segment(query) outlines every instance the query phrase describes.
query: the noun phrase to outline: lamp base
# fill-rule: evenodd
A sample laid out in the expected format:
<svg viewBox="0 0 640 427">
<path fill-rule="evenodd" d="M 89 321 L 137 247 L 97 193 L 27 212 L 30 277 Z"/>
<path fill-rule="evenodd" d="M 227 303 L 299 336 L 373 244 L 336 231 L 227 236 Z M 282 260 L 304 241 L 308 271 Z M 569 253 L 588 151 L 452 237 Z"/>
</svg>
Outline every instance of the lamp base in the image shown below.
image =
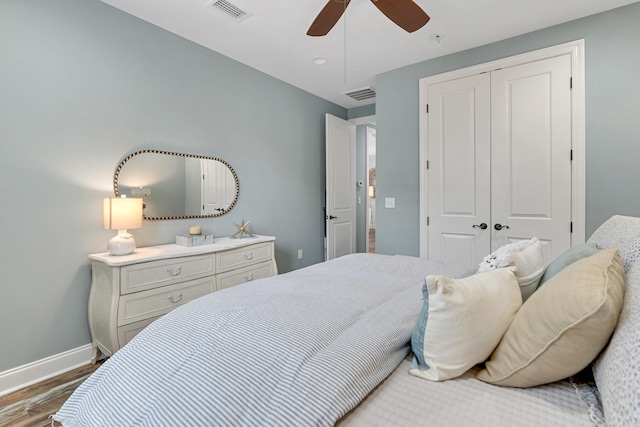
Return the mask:
<svg viewBox="0 0 640 427">
<path fill-rule="evenodd" d="M 129 233 L 125 230 L 118 230 L 118 235 L 115 236 L 109 241 L 107 249 L 111 255 L 116 255 L 116 256 L 129 254 L 133 252 L 136 248 L 135 240 L 132 234 Z"/>
</svg>

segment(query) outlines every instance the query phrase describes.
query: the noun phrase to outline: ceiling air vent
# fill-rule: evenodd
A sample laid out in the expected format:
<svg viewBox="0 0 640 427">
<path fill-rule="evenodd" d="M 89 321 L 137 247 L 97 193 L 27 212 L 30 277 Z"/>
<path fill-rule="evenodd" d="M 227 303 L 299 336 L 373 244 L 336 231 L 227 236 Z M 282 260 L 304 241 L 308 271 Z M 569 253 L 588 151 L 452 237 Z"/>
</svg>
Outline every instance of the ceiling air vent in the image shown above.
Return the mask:
<svg viewBox="0 0 640 427">
<path fill-rule="evenodd" d="M 373 98 L 376 96 L 375 89 L 371 87 L 368 87 L 346 92 L 343 92 L 343 94 L 349 96 L 357 101 L 361 101 Z"/>
<path fill-rule="evenodd" d="M 225 0 L 217 0 L 210 3 L 209 6 L 221 12 L 230 17 L 237 22 L 240 22 L 245 19 L 252 15 L 251 13 L 243 10 L 239 8 L 231 3 Z"/>
</svg>

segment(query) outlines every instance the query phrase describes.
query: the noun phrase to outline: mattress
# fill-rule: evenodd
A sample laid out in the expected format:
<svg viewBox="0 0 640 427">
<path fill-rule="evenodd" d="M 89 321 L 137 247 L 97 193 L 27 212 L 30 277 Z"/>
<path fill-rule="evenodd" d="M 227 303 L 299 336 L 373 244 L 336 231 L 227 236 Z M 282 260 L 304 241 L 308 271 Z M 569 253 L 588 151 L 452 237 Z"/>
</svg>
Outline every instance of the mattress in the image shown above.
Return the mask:
<svg viewBox="0 0 640 427">
<path fill-rule="evenodd" d="M 437 426 L 465 426 L 484 427 L 507 426 L 511 427 L 540 426 L 550 427 L 593 426 L 597 420 L 582 394 L 589 391 L 586 383 L 579 387 L 568 380 L 526 389 L 496 386 L 479 381 L 475 377 L 479 369 L 473 368 L 458 378 L 442 382 L 432 382 L 408 374 L 411 357 L 407 357 L 390 376 L 375 389 L 352 411 L 335 424 L 340 427 Z"/>
</svg>

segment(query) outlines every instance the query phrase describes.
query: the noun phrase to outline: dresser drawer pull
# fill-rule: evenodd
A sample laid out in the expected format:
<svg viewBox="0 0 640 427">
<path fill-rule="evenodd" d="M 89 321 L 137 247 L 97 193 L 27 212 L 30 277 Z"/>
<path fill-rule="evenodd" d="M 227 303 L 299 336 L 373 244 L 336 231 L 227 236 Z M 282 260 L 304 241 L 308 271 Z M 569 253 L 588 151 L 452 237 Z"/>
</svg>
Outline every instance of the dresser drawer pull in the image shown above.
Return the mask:
<svg viewBox="0 0 640 427">
<path fill-rule="evenodd" d="M 253 255 L 252 252 L 248 252 L 250 253 L 243 253 L 243 257 L 247 260 L 251 260 L 253 259 Z"/>
<path fill-rule="evenodd" d="M 168 273 L 172 276 L 177 276 L 181 274 L 182 268 L 183 267 L 178 267 L 174 270 L 173 268 L 169 268 L 167 269 L 167 273 Z"/>
<path fill-rule="evenodd" d="M 253 279 L 254 278 L 252 273 L 249 273 L 244 275 L 244 279 L 247 281 L 252 281 Z"/>
<path fill-rule="evenodd" d="M 178 297 L 174 299 L 173 295 L 169 295 L 168 298 L 171 302 L 175 304 L 181 301 L 183 294 L 181 293 L 177 296 Z"/>
</svg>

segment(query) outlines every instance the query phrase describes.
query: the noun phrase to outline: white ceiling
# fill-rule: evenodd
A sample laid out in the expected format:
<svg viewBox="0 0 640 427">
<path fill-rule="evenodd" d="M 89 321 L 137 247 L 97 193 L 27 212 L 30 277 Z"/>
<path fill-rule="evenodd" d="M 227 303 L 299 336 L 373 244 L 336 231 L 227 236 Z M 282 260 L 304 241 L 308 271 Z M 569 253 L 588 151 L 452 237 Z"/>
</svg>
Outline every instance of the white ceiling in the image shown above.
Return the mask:
<svg viewBox="0 0 640 427">
<path fill-rule="evenodd" d="M 385 17 L 369 0 L 352 0 L 345 15 L 326 37 L 308 37 L 305 32 L 328 0 L 226 0 L 251 16 L 239 22 L 209 5 L 216 0 L 101 0 L 110 5 L 318 96 L 347 108 L 374 103 L 375 99 L 356 101 L 341 93 L 370 86 L 375 87 L 375 75 L 396 68 L 504 39 L 636 2 L 639 0 L 414 0 L 432 18 L 423 28 L 411 34 L 407 33 Z M 323 65 L 316 65 L 311 60 L 316 57 L 324 57 L 328 61 Z M 437 34 L 442 36 L 439 44 L 433 37 Z"/>
</svg>

